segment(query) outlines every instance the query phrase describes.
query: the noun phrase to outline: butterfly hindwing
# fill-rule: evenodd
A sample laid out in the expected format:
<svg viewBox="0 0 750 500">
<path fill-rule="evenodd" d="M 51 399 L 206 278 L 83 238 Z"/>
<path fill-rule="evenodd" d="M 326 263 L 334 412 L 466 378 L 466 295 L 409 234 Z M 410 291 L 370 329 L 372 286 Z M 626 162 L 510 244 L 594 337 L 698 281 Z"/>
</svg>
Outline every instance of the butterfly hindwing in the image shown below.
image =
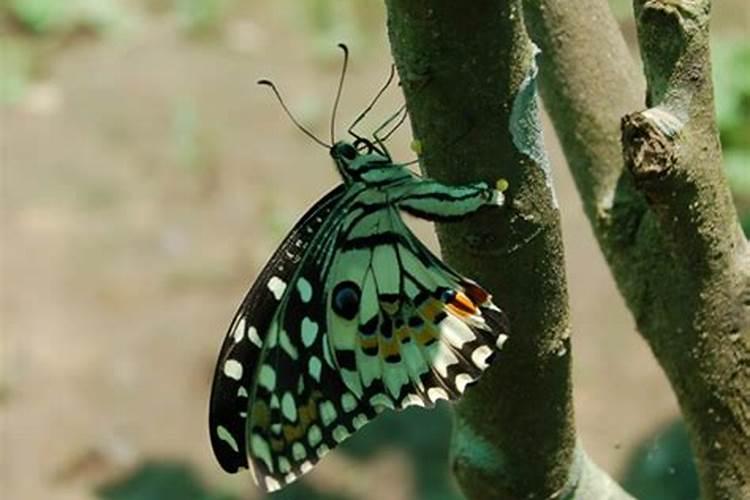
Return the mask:
<svg viewBox="0 0 750 500">
<path fill-rule="evenodd" d="M 224 470 L 231 473 L 248 466 L 246 449 L 247 445 L 245 430 L 250 392 L 255 381 L 259 375 L 257 368 L 269 327 L 290 280 L 307 251 L 310 244 L 344 194 L 346 188 L 341 184 L 325 196 L 308 211 L 293 228 L 270 259 L 245 297 L 231 323 L 226 337 L 221 348 L 214 376 L 210 402 L 209 419 L 211 443 L 217 459 Z"/>
<path fill-rule="evenodd" d="M 506 338 L 507 328 L 505 317 L 492 303 L 489 293 L 440 262 L 405 226 L 397 210 L 385 203 L 381 207 L 347 227 L 325 286 L 333 291 L 328 299 L 330 342 L 337 366 L 347 387 L 365 403 L 369 403 L 376 412 L 386 408 L 401 409 L 411 405 L 432 406 L 440 399 L 453 400 L 460 396 L 468 385 L 476 380 L 488 365 L 492 355 Z M 352 307 L 352 315 L 342 306 L 350 296 L 358 296 L 358 308 Z M 367 245 L 357 239 L 365 232 Z"/>
</svg>

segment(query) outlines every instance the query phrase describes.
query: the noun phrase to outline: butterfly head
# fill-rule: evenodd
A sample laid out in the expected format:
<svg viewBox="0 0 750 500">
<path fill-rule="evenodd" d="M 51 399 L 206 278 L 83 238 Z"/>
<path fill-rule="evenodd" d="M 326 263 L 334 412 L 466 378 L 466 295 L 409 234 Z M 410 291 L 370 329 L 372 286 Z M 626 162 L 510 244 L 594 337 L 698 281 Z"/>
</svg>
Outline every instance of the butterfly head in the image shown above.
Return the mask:
<svg viewBox="0 0 750 500">
<path fill-rule="evenodd" d="M 365 171 L 374 164 L 390 163 L 391 159 L 372 143 L 366 139 L 359 138 L 352 143 L 345 141 L 338 141 L 331 146 L 329 152 L 335 163 L 338 171 L 346 181 L 351 181 L 358 180 Z"/>
</svg>

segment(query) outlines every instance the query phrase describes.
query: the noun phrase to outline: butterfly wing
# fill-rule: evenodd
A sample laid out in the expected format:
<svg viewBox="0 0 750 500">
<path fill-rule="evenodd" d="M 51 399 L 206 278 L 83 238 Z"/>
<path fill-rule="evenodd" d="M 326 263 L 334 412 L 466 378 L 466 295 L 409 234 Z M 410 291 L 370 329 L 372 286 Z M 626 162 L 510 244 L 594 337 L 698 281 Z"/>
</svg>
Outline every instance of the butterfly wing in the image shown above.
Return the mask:
<svg viewBox="0 0 750 500">
<path fill-rule="evenodd" d="M 211 404 L 211 437 L 215 453 L 223 468 L 231 472 L 249 466 L 258 485 L 269 491 L 277 490 L 311 469 L 320 458 L 386 408 L 401 409 L 413 404 L 431 407 L 439 399 L 456 399 L 481 373 L 505 337 L 505 320 L 483 289 L 446 267 L 420 243 L 403 223 L 397 209 L 388 203 L 386 192 L 362 186 L 336 189 L 309 211 L 282 244 L 248 294 L 231 325 L 217 365 Z"/>
<path fill-rule="evenodd" d="M 211 444 L 216 458 L 223 469 L 231 473 L 248 467 L 246 429 L 246 420 L 252 387 L 258 375 L 258 363 L 264 349 L 265 338 L 284 293 L 286 284 L 294 274 L 312 242 L 346 191 L 344 185 L 339 185 L 320 200 L 299 220 L 270 259 L 245 297 L 231 323 L 226 337 L 221 348 L 214 376 L 210 400 L 209 419 Z"/>
<path fill-rule="evenodd" d="M 364 216 L 348 227 L 327 282 L 332 291 L 328 299 L 330 342 L 335 361 L 347 388 L 362 402 L 367 402 L 377 413 L 384 408 L 402 409 L 412 405 L 432 407 L 439 399 L 454 400 L 488 367 L 494 353 L 501 348 L 508 331 L 506 318 L 492 302 L 489 294 L 475 283 L 461 276 L 437 259 L 410 231 L 395 208 L 383 203 L 380 209 Z M 358 298 L 357 307 L 346 307 L 350 296 Z"/>
</svg>

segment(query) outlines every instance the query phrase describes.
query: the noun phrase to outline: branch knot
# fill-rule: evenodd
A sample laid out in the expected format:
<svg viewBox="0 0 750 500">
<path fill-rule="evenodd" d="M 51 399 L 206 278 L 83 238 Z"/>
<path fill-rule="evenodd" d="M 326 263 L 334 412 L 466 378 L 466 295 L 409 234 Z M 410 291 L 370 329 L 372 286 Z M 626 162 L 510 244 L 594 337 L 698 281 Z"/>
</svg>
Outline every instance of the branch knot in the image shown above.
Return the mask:
<svg viewBox="0 0 750 500">
<path fill-rule="evenodd" d="M 663 180 L 673 169 L 677 161 L 677 139 L 682 123 L 676 116 L 658 108 L 653 108 L 642 112 L 629 114 L 623 117 L 621 123 L 623 155 L 626 166 L 633 176 L 638 187 L 648 192 L 655 182 Z"/>
</svg>

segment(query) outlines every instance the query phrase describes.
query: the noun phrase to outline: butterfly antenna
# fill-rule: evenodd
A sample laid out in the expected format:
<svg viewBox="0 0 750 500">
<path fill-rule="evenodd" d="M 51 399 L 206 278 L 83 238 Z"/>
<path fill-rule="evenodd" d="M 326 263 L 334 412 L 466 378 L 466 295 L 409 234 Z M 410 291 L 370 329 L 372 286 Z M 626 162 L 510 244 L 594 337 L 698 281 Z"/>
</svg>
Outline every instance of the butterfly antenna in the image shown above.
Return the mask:
<svg viewBox="0 0 750 500">
<path fill-rule="evenodd" d="M 258 85 L 267 86 L 272 90 L 285 113 L 296 127 L 306 135 L 320 145 L 328 149 L 332 146 L 327 144 L 318 138 L 301 124 L 292 114 L 286 105 L 277 88 L 274 83 L 266 79 L 262 79 L 257 82 Z"/>
<path fill-rule="evenodd" d="M 331 143 L 335 143 L 335 121 L 338 107 L 342 91 L 348 64 L 349 53 L 348 48 L 345 44 L 339 42 L 338 47 L 342 49 L 344 57 L 341 73 L 337 90 L 332 110 L 331 121 L 330 125 Z"/>
<path fill-rule="evenodd" d="M 390 68 L 390 72 L 385 84 L 381 87 L 377 93 L 368 105 L 357 117 L 352 123 L 348 130 L 349 133 L 357 137 L 353 132 L 353 130 L 360 122 L 373 108 L 377 102 L 391 84 L 395 76 L 395 65 L 392 64 Z"/>
</svg>

